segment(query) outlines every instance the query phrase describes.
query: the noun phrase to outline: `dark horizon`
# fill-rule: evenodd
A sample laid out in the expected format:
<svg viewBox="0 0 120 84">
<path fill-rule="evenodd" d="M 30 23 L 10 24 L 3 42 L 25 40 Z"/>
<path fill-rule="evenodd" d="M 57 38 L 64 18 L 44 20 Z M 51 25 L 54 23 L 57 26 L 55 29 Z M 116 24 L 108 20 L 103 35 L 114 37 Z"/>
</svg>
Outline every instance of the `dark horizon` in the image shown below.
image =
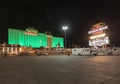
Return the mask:
<svg viewBox="0 0 120 84">
<path fill-rule="evenodd" d="M 0 19 L 0 29 L 1 27 L 0 36 L 0 43 L 7 42 L 7 32 L 8 28 L 12 28 L 24 30 L 28 27 L 33 27 L 36 29 L 38 29 L 38 31 L 43 33 L 46 31 L 51 31 L 53 36 L 64 37 L 64 31 L 62 30 L 62 26 L 68 26 L 69 28 L 67 32 L 67 43 L 70 44 L 74 44 L 87 45 L 88 43 L 88 31 L 89 31 L 91 26 L 99 22 L 104 22 L 109 26 L 110 34 L 110 42 L 115 45 L 120 46 L 120 38 L 118 37 L 120 34 L 119 28 L 120 26 L 119 24 L 120 20 L 120 7 L 119 2 L 112 1 L 94 0 L 89 1 L 85 0 L 83 1 L 77 2 L 53 1 L 49 1 L 29 0 L 17 0 L 19 1 L 13 0 L 9 1 L 3 0 L 5 1 L 0 1 L 0 12 L 1 10 Z"/>
</svg>

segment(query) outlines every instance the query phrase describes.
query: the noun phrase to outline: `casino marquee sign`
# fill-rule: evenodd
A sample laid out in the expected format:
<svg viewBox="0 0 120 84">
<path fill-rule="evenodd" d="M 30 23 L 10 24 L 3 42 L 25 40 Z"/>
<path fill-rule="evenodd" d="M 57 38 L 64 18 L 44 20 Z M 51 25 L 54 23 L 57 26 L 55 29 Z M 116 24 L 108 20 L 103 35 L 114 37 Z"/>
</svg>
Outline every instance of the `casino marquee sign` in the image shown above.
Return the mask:
<svg viewBox="0 0 120 84">
<path fill-rule="evenodd" d="M 101 22 L 99 23 L 98 23 L 92 26 L 90 31 L 88 31 L 89 37 L 89 46 L 103 46 L 110 43 L 109 38 L 107 33 L 108 29 L 108 25 L 104 24 L 106 23 Z"/>
</svg>

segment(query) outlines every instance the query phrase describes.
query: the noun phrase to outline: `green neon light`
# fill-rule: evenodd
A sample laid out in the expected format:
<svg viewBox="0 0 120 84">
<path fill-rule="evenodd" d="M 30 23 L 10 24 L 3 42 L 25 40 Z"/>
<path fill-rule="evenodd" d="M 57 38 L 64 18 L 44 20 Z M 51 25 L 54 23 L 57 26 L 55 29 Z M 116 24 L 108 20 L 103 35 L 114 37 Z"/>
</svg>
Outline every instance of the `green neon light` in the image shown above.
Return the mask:
<svg viewBox="0 0 120 84">
<path fill-rule="evenodd" d="M 29 47 L 30 46 L 34 48 L 40 48 L 40 46 L 48 47 L 46 46 L 48 46 L 47 43 L 47 35 L 42 33 L 39 33 L 36 35 L 25 34 L 25 31 L 14 29 L 8 29 L 8 44 L 18 44 L 22 46 L 26 46 Z M 60 46 L 60 47 L 64 47 L 63 38 L 56 37 L 52 37 L 52 47 L 56 47 L 59 42 Z"/>
<path fill-rule="evenodd" d="M 59 43 L 60 45 L 60 47 L 64 47 L 63 38 L 57 37 L 52 37 L 52 47 L 57 47 L 58 45 Z"/>
</svg>

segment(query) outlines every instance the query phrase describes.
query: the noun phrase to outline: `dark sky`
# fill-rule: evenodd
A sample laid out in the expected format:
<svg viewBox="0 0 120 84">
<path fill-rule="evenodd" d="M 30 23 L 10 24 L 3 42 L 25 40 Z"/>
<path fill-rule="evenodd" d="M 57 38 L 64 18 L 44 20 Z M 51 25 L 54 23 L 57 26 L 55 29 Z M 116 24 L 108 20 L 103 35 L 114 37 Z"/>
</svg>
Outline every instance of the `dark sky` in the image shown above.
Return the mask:
<svg viewBox="0 0 120 84">
<path fill-rule="evenodd" d="M 71 1 L 66 1 L 58 0 L 54 1 L 50 0 L 49 1 L 41 0 L 6 0 L 2 1 L 2 0 L 0 2 L 0 29 L 1 27 L 0 36 L 0 42 L 7 42 L 7 30 L 10 26 L 12 28 L 25 30 L 28 27 L 34 27 L 39 30 L 39 32 L 51 31 L 54 36 L 57 36 L 64 37 L 64 33 L 62 29 L 62 26 L 66 25 L 70 28 L 69 29 L 67 32 L 67 43 L 70 44 L 76 44 L 76 43 L 84 45 L 85 44 L 87 44 L 88 40 L 88 30 L 90 30 L 90 26 L 102 21 L 107 23 L 106 24 L 110 27 L 109 28 L 111 36 L 111 43 L 114 44 L 120 44 L 120 37 L 119 39 L 120 33 L 120 24 L 120 2 L 118 2 L 114 0 L 80 0 L 79 2 Z"/>
</svg>

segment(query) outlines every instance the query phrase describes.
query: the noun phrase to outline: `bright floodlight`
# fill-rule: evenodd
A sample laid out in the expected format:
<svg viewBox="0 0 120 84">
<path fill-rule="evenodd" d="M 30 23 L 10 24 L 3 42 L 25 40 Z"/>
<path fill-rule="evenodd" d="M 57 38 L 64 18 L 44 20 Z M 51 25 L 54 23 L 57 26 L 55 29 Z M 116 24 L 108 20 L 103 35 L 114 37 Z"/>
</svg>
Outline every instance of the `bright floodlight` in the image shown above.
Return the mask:
<svg viewBox="0 0 120 84">
<path fill-rule="evenodd" d="M 69 28 L 67 26 L 63 26 L 63 30 L 67 30 Z"/>
</svg>

